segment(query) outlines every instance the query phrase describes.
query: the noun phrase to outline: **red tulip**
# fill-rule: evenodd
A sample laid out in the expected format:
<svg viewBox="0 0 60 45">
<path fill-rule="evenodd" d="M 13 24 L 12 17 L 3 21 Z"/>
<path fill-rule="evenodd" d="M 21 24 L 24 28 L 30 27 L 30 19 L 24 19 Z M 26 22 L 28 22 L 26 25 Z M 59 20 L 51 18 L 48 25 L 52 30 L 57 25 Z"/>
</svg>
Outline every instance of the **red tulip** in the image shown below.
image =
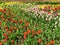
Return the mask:
<svg viewBox="0 0 60 45">
<path fill-rule="evenodd" d="M 5 33 L 2 35 L 5 37 L 7 37 L 7 34 Z"/>
<path fill-rule="evenodd" d="M 48 9 L 50 9 L 50 6 L 48 6 Z"/>
<path fill-rule="evenodd" d="M 2 9 L 6 12 L 6 8 Z"/>
<path fill-rule="evenodd" d="M 1 20 L 0 22 L 0 26 L 2 24 Z"/>
<path fill-rule="evenodd" d="M 3 42 L 7 42 L 7 39 L 4 39 Z"/>
<path fill-rule="evenodd" d="M 1 41 L 0 44 L 1 45 L 2 45 Z"/>
<path fill-rule="evenodd" d="M 33 29 L 32 31 L 32 36 L 34 36 L 35 35 L 35 31 Z"/>
<path fill-rule="evenodd" d="M 19 22 L 22 23 L 22 20 L 20 18 Z"/>
<path fill-rule="evenodd" d="M 60 10 L 60 6 L 58 6 L 57 9 Z"/>
<path fill-rule="evenodd" d="M 51 12 L 48 12 L 48 14 L 51 14 Z"/>
<path fill-rule="evenodd" d="M 14 40 L 11 40 L 11 43 L 14 44 Z"/>
<path fill-rule="evenodd" d="M 9 28 L 7 27 L 9 26 L 4 26 L 5 29 Z"/>
<path fill-rule="evenodd" d="M 4 26 L 5 30 L 8 31 L 8 26 Z"/>
<path fill-rule="evenodd" d="M 6 40 L 8 40 L 8 37 L 5 37 Z"/>
<path fill-rule="evenodd" d="M 37 35 L 42 33 L 42 30 L 37 30 L 36 35 L 37 33 Z"/>
<path fill-rule="evenodd" d="M 30 34 L 31 32 L 29 28 L 27 31 L 27 34 Z"/>
<path fill-rule="evenodd" d="M 45 44 L 48 45 L 52 45 L 49 43 Z"/>
<path fill-rule="evenodd" d="M 10 27 L 11 32 L 14 28 L 14 26 L 10 26 Z"/>
<path fill-rule="evenodd" d="M 43 10 L 44 11 L 48 10 L 47 9 L 46 5 Z"/>
<path fill-rule="evenodd" d="M 30 26 L 29 25 L 28 21 L 27 23 L 26 21 L 26 27 Z"/>
<path fill-rule="evenodd" d="M 24 35 L 24 41 L 26 39 L 26 35 Z"/>
<path fill-rule="evenodd" d="M 8 31 L 8 28 L 4 29 L 7 31 Z"/>
<path fill-rule="evenodd" d="M 10 30 L 7 32 L 10 34 L 13 32 Z"/>
<path fill-rule="evenodd" d="M 51 40 L 50 44 L 51 43 L 53 45 L 54 45 L 54 40 Z"/>
<path fill-rule="evenodd" d="M 38 39 L 38 40 L 39 45 L 42 41 L 42 39 Z"/>
<path fill-rule="evenodd" d="M 24 36 L 28 35 L 27 34 L 27 32 L 24 32 Z"/>
</svg>

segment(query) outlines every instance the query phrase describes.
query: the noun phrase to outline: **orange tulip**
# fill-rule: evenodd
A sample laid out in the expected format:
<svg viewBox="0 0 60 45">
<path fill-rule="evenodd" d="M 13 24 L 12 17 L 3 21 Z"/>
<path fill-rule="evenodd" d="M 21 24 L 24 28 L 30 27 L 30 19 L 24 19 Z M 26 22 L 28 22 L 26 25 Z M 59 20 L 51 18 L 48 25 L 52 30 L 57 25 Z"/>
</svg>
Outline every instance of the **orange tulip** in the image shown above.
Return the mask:
<svg viewBox="0 0 60 45">
<path fill-rule="evenodd" d="M 32 31 L 32 36 L 34 36 L 35 35 L 35 31 L 33 29 Z"/>
<path fill-rule="evenodd" d="M 36 35 L 37 33 L 37 35 L 42 33 L 42 30 L 37 30 Z"/>
<path fill-rule="evenodd" d="M 55 11 L 58 9 L 56 8 L 51 9 L 54 11 Z"/>
<path fill-rule="evenodd" d="M 24 32 L 24 36 L 27 36 L 27 32 Z"/>
<path fill-rule="evenodd" d="M 51 43 L 53 45 L 54 45 L 54 40 L 51 40 L 50 44 Z"/>
<path fill-rule="evenodd" d="M 30 34 L 31 32 L 29 28 L 27 31 L 27 34 Z"/>
<path fill-rule="evenodd" d="M 48 45 L 52 45 L 49 43 L 45 44 Z"/>
<path fill-rule="evenodd" d="M 4 9 L 0 9 L 0 12 L 4 11 L 2 10 Z"/>
<path fill-rule="evenodd" d="M 26 37 L 24 34 L 24 39 L 25 41 Z"/>
<path fill-rule="evenodd" d="M 26 27 L 30 26 L 29 25 L 28 21 L 27 23 L 26 21 Z"/>
</svg>

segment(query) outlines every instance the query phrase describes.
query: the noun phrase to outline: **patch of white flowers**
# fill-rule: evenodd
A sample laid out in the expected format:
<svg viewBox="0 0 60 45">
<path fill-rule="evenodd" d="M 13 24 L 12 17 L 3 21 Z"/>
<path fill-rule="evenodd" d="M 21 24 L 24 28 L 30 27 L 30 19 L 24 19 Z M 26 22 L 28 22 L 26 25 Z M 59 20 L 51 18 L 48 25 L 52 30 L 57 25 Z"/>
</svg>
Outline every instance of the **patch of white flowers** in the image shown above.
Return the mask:
<svg viewBox="0 0 60 45">
<path fill-rule="evenodd" d="M 44 10 L 39 8 L 35 6 L 36 7 L 33 7 L 25 9 L 26 12 L 30 14 L 28 15 L 34 16 L 32 17 L 37 18 L 37 16 L 39 20 L 41 18 L 46 20 L 47 21 L 51 21 L 53 18 L 55 22 L 55 26 L 58 22 L 56 21 L 58 17 L 59 19 L 60 22 L 60 18 L 58 16 L 58 13 L 54 13 L 53 10 L 47 11 L 49 10 L 45 11 Z"/>
</svg>

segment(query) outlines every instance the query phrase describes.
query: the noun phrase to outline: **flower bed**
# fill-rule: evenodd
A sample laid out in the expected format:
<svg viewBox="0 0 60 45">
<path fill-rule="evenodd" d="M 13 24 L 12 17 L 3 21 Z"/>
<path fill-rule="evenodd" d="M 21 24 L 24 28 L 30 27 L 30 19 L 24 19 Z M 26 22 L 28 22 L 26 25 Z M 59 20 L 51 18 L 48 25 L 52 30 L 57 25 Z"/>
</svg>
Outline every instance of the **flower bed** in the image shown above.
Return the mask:
<svg viewBox="0 0 60 45">
<path fill-rule="evenodd" d="M 7 5 L 5 4 L 3 5 L 2 3 L 1 7 L 3 8 L 0 8 L 0 45 L 59 45 L 60 43 L 60 5 L 48 5 L 44 4 L 42 7 L 42 5 L 33 3 L 34 4 L 30 3 L 24 3 L 20 4 L 16 4 L 10 5 L 11 4 Z"/>
</svg>

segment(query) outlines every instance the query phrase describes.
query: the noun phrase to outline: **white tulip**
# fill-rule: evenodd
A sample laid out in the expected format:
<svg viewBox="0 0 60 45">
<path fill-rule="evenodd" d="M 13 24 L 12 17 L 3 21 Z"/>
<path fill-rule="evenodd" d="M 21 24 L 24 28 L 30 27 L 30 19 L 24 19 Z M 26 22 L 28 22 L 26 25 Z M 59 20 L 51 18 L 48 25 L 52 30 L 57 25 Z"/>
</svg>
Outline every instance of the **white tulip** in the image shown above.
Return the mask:
<svg viewBox="0 0 60 45">
<path fill-rule="evenodd" d="M 59 16 L 55 17 L 58 18 L 58 17 Z"/>
<path fill-rule="evenodd" d="M 51 10 L 51 13 L 53 13 L 53 10 Z"/>
<path fill-rule="evenodd" d="M 57 24 L 57 21 L 54 23 Z"/>
<path fill-rule="evenodd" d="M 46 20 L 48 20 L 47 17 Z"/>
<path fill-rule="evenodd" d="M 50 16 L 50 19 L 52 19 L 52 16 Z"/>
<path fill-rule="evenodd" d="M 47 18 L 50 16 L 46 15 Z"/>
<path fill-rule="evenodd" d="M 44 16 L 41 17 L 44 18 Z"/>
</svg>

